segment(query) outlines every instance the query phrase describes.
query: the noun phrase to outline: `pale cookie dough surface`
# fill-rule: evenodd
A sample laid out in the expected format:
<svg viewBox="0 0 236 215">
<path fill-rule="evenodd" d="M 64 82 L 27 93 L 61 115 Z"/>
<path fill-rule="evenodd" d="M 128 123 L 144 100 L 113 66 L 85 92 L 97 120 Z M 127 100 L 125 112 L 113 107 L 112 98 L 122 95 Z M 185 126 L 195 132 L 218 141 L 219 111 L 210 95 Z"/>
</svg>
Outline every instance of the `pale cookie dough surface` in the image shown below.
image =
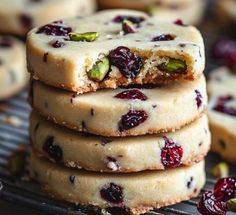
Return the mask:
<svg viewBox="0 0 236 215">
<path fill-rule="evenodd" d="M 145 13 L 127 10 L 110 10 L 100 12 L 94 15 L 80 19 L 73 19 L 65 20 L 64 23 L 52 23 L 45 27 L 33 29 L 28 35 L 27 42 L 27 49 L 28 69 L 32 74 L 34 79 L 38 79 L 50 85 L 79 93 L 94 91 L 100 88 L 114 88 L 131 84 L 160 83 L 172 82 L 175 80 L 192 79 L 196 79 L 203 73 L 205 62 L 204 46 L 201 34 L 197 29 L 191 26 L 183 26 L 168 22 L 162 21 L 154 17 L 148 17 Z M 111 67 L 103 79 L 95 80 L 89 76 L 91 70 L 105 55 L 108 59 Z M 99 33 L 99 37 L 95 41 L 91 42 L 71 41 L 68 35 L 72 32 L 81 33 L 91 32 L 91 31 Z M 135 27 L 136 33 L 129 33 L 125 34 L 122 30 L 122 20 L 124 16 L 135 17 L 136 21 L 144 19 Z M 160 65 L 167 64 L 172 59 L 182 61 L 184 67 L 177 71 L 168 72 Z M 48 28 L 58 29 L 59 25 L 65 32 L 52 33 L 59 35 L 63 34 L 63 36 L 56 36 L 48 35 Z M 128 51 L 123 49 L 119 53 L 117 50 L 120 46 L 128 48 Z M 156 38 L 163 41 L 152 41 Z M 114 56 L 114 49 L 116 54 L 116 59 Z M 43 33 L 47 30 L 47 34 Z"/>
<path fill-rule="evenodd" d="M 53 21 L 60 19 L 70 17 L 79 16 L 90 14 L 96 10 L 96 4 L 95 0 L 0 0 L 0 33 L 14 34 L 18 35 L 23 36 L 31 29 L 36 26 L 42 25 L 47 23 Z"/>
<path fill-rule="evenodd" d="M 233 163 L 236 163 L 236 156 L 235 152 L 236 148 L 236 83 L 236 74 L 232 74 L 225 68 L 220 68 L 212 73 L 210 79 L 208 86 L 208 90 L 212 96 L 211 97 L 208 114 L 209 116 L 210 126 L 212 134 L 212 150 L 218 153 L 226 160 Z"/>
<path fill-rule="evenodd" d="M 99 0 L 99 5 L 103 8 L 122 8 L 139 9 L 144 10 L 148 12 L 153 16 L 155 16 L 166 21 L 170 21 L 172 22 L 178 19 L 181 19 L 184 23 L 189 24 L 194 24 L 192 25 L 198 24 L 202 18 L 206 3 L 206 1 L 204 0 L 185 0 L 181 1 L 175 0 L 165 0 L 161 1 L 149 0 L 151 1 L 143 0 L 138 1 L 136 0 L 118 0 L 120 1 L 112 0 Z"/>
<path fill-rule="evenodd" d="M 6 36 L 0 36 L 0 100 L 6 99 L 10 97 L 17 93 L 25 86 L 28 79 L 28 76 L 26 71 L 25 52 L 25 48 L 22 42 L 12 37 Z"/>
<path fill-rule="evenodd" d="M 191 165 L 202 160 L 207 153 L 210 147 L 210 134 L 208 126 L 208 121 L 205 115 L 191 124 L 174 133 L 169 133 L 158 135 L 154 135 L 138 137 L 122 138 L 106 138 L 99 136 L 84 135 L 80 133 L 71 131 L 56 125 L 47 121 L 35 113 L 32 113 L 30 121 L 30 138 L 33 149 L 39 155 L 47 158 L 54 162 L 61 162 L 70 167 L 83 168 L 87 170 L 110 172 L 135 172 L 150 169 L 164 169 L 170 166 L 164 162 L 169 153 L 164 154 L 166 150 L 175 147 L 182 151 L 181 156 L 179 153 L 174 159 L 177 163 L 171 167 L 176 167 L 182 164 L 187 165 Z M 61 152 L 59 156 L 55 151 L 57 150 Z"/>
<path fill-rule="evenodd" d="M 171 131 L 178 129 L 200 117 L 200 116 L 205 109 L 207 104 L 206 85 L 204 75 L 200 79 L 193 81 L 184 81 L 180 83 L 171 84 L 151 89 L 137 89 L 133 88 L 129 89 L 103 90 L 91 93 L 78 95 L 62 90 L 47 86 L 37 81 L 33 82 L 31 99 L 32 107 L 38 112 L 56 123 L 61 124 L 70 128 L 86 132 L 104 136 L 132 136 Z M 133 99 L 125 99 L 125 95 L 130 95 Z"/>
<path fill-rule="evenodd" d="M 229 22 L 236 22 L 236 1 L 234 0 L 227 0 L 221 1 L 223 0 L 218 0 L 217 5 L 218 3 L 218 8 L 217 6 L 218 11 L 218 15 L 220 19 L 221 20 L 227 24 L 229 24 Z"/>
<path fill-rule="evenodd" d="M 184 167 L 163 171 L 147 171 L 138 173 L 122 174 L 114 174 L 96 173 L 79 170 L 75 170 L 68 168 L 64 168 L 42 159 L 38 158 L 32 153 L 30 163 L 30 173 L 31 177 L 39 182 L 44 190 L 51 195 L 56 198 L 79 204 L 97 206 L 101 208 L 118 207 L 124 207 L 132 213 L 130 214 L 141 214 L 152 209 L 173 204 L 197 196 L 200 190 L 203 186 L 205 182 L 205 176 L 204 163 L 203 161 L 190 167 Z"/>
</svg>

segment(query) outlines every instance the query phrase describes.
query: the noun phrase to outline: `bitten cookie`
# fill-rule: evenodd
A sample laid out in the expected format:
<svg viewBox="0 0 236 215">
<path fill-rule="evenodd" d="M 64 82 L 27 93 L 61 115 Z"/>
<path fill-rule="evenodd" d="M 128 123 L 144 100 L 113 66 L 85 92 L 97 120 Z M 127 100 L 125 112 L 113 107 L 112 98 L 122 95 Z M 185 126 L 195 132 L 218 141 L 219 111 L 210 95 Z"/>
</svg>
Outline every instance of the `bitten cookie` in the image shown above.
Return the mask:
<svg viewBox="0 0 236 215">
<path fill-rule="evenodd" d="M 137 88 L 109 90 L 104 90 L 85 94 L 77 95 L 71 92 L 47 86 L 40 82 L 36 81 L 32 82 L 32 100 L 31 98 L 32 107 L 38 112 L 56 123 L 63 125 L 76 130 L 95 134 L 103 136 L 132 136 L 155 133 L 173 131 L 182 127 L 198 118 L 204 112 L 207 103 L 206 84 L 204 76 L 199 79 L 194 81 L 183 81 L 180 83 L 171 84 L 154 88 L 139 89 Z"/>
<path fill-rule="evenodd" d="M 53 21 L 63 18 L 86 15 L 94 12 L 96 8 L 96 4 L 95 0 L 33 0 L 0 0 L 0 33 L 15 34 L 20 36 L 24 36 L 28 31 L 34 27 Z"/>
<path fill-rule="evenodd" d="M 204 69 L 205 61 L 204 47 L 202 37 L 198 30 L 194 27 L 161 21 L 157 17 L 150 18 L 145 13 L 127 10 L 110 10 L 100 12 L 92 16 L 80 19 L 72 19 L 61 22 L 56 22 L 34 29 L 28 34 L 27 43 L 27 50 L 28 68 L 34 79 L 43 81 L 48 84 L 59 88 L 63 88 L 80 93 L 95 91 L 100 88 L 115 88 L 132 84 L 157 84 L 169 82 L 176 80 L 191 79 L 191 80 L 199 78 Z"/>
<path fill-rule="evenodd" d="M 154 0 L 118 0 L 120 1 L 112 0 L 99 0 L 98 2 L 100 7 L 105 8 L 126 8 L 142 10 L 148 11 L 151 15 L 156 16 L 160 19 L 162 19 L 168 21 L 172 21 L 172 22 L 178 19 L 180 19 L 184 21 L 184 23 L 189 24 L 198 24 L 202 18 L 206 3 L 206 1 L 204 0 L 168 0 L 161 1 L 161 0 L 158 1 Z"/>
<path fill-rule="evenodd" d="M 211 95 L 211 101 L 210 99 L 209 109 L 208 113 L 210 122 L 210 126 L 212 134 L 212 150 L 218 153 L 226 160 L 233 163 L 236 163 L 236 156 L 235 152 L 236 148 L 236 83 L 236 75 L 231 73 L 225 68 L 221 68 L 214 72 L 213 72 L 210 79 L 208 88 Z"/>
<path fill-rule="evenodd" d="M 22 42 L 12 37 L 4 36 L 0 36 L 0 100 L 6 99 L 13 95 L 17 93 L 25 86 L 28 79 L 28 76 L 26 71 L 25 52 L 25 48 Z"/>
<path fill-rule="evenodd" d="M 87 170 L 106 172 L 136 172 L 149 169 L 156 169 L 175 168 L 182 164 L 187 165 L 191 165 L 202 160 L 207 153 L 210 147 L 210 134 L 208 126 L 208 121 L 205 115 L 191 124 L 174 133 L 168 133 L 160 135 L 154 135 L 138 137 L 122 138 L 107 138 L 74 132 L 51 123 L 47 121 L 35 113 L 32 113 L 30 120 L 30 138 L 32 146 L 37 155 L 45 157 L 54 162 L 64 163 L 66 166 L 79 168 L 83 168 Z"/>
<path fill-rule="evenodd" d="M 125 211 L 129 214 L 142 214 L 152 209 L 173 204 L 188 199 L 192 197 L 196 197 L 203 186 L 205 182 L 204 161 L 189 167 L 181 167 L 174 169 L 163 171 L 147 171 L 138 173 L 122 174 L 114 174 L 96 173 L 79 170 L 75 170 L 68 168 L 64 168 L 43 159 L 39 159 L 32 153 L 30 163 L 30 173 L 31 177 L 39 182 L 44 190 L 52 196 L 56 198 L 84 205 L 92 205 L 112 211 L 114 209 L 118 207 L 123 208 L 124 211 L 119 214 L 126 214 Z"/>
</svg>

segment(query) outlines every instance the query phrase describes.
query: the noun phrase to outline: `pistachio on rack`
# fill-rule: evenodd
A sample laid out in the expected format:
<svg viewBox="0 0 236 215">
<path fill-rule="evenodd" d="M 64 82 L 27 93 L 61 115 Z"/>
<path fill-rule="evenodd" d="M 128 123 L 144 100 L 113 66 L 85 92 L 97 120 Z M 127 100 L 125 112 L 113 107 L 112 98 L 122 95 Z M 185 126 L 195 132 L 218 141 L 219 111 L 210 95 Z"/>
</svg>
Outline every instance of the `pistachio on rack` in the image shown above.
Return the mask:
<svg viewBox="0 0 236 215">
<path fill-rule="evenodd" d="M 229 176 L 229 167 L 227 163 L 223 162 L 221 162 L 212 169 L 212 173 L 215 178 L 224 178 Z"/>
</svg>

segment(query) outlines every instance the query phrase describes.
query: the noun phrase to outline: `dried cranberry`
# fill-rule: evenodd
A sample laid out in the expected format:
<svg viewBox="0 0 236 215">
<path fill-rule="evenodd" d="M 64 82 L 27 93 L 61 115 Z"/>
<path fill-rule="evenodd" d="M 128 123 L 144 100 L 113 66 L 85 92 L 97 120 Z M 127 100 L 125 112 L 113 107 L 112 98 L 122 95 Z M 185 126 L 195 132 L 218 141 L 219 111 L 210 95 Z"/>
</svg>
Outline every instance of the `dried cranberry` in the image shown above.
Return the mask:
<svg viewBox="0 0 236 215">
<path fill-rule="evenodd" d="M 119 15 L 115 17 L 112 21 L 116 23 L 120 23 L 124 21 L 125 20 L 131 21 L 132 23 L 139 24 L 145 20 L 145 19 L 144 17 L 132 16 Z"/>
<path fill-rule="evenodd" d="M 183 154 L 183 148 L 172 140 L 166 137 L 163 137 L 165 141 L 165 146 L 162 148 L 161 153 L 161 161 L 164 166 L 170 168 L 174 168 L 178 167 L 181 163 L 182 158 Z"/>
<path fill-rule="evenodd" d="M 233 96 L 229 95 L 225 96 L 223 96 L 219 97 L 217 101 L 215 107 L 214 105 L 213 110 L 217 111 L 218 112 L 224 113 L 232 116 L 236 116 L 236 110 L 235 108 L 226 106 L 227 102 L 229 102 L 233 100 L 234 99 Z"/>
<path fill-rule="evenodd" d="M 202 100 L 203 98 L 200 92 L 201 91 L 195 90 L 196 95 L 195 99 L 197 104 L 197 106 L 199 109 L 202 105 Z"/>
<path fill-rule="evenodd" d="M 212 191 L 207 191 L 209 192 L 204 193 L 199 202 L 197 208 L 200 213 L 204 215 L 225 215 L 227 210 L 227 208 L 226 203 L 217 199 Z"/>
<path fill-rule="evenodd" d="M 176 36 L 175 35 L 167 34 L 163 34 L 155 37 L 151 40 L 152 42 L 159 41 L 167 41 L 174 40 Z"/>
<path fill-rule="evenodd" d="M 132 90 L 126 90 L 122 92 L 117 94 L 116 96 L 115 94 L 115 98 L 123 99 L 134 100 L 138 100 L 145 101 L 147 100 L 147 96 L 144 94 L 139 90 L 135 89 L 130 89 Z"/>
<path fill-rule="evenodd" d="M 181 19 L 177 19 L 174 23 L 174 24 L 182 26 L 186 26 Z"/>
<path fill-rule="evenodd" d="M 236 49 L 235 52 L 229 53 L 229 54 L 225 56 L 225 63 L 228 68 L 233 71 L 236 71 Z"/>
<path fill-rule="evenodd" d="M 223 178 L 218 181 L 215 185 L 214 188 L 214 195 L 219 199 L 223 201 L 228 201 L 230 199 L 235 197 L 236 193 L 236 178 L 232 178 L 228 177 L 229 178 Z"/>
<path fill-rule="evenodd" d="M 33 21 L 31 16 L 26 14 L 20 14 L 19 17 L 20 22 L 23 27 L 27 30 L 30 30 L 33 26 Z"/>
<path fill-rule="evenodd" d="M 100 194 L 103 199 L 111 203 L 115 204 L 119 204 L 123 203 L 123 188 L 120 186 L 114 183 L 110 183 L 106 185 L 100 190 Z"/>
<path fill-rule="evenodd" d="M 66 44 L 61 41 L 55 40 L 57 41 L 54 41 L 51 43 L 52 47 L 57 48 L 58 48 L 62 47 Z"/>
<path fill-rule="evenodd" d="M 146 112 L 141 110 L 130 110 L 128 113 L 122 116 L 120 122 L 118 124 L 119 131 L 121 132 L 125 130 L 128 130 L 132 128 L 136 127 L 147 120 L 148 116 Z"/>
<path fill-rule="evenodd" d="M 130 49 L 126 47 L 121 46 L 109 52 L 109 57 L 111 64 L 111 65 L 116 66 L 125 77 L 128 78 L 134 79 L 139 73 L 143 64 L 142 63 L 142 59 L 134 53 L 131 53 Z"/>
<path fill-rule="evenodd" d="M 40 27 L 36 33 L 43 33 L 47 35 L 56 36 L 68 36 L 68 35 L 72 30 L 72 28 L 65 25 L 64 25 L 62 21 L 57 21 L 55 22 L 54 22 L 50 24 L 45 25 L 41 27 Z"/>
<path fill-rule="evenodd" d="M 219 58 L 226 58 L 224 57 L 231 53 L 235 53 L 236 51 L 236 42 L 228 39 L 220 39 L 222 40 L 218 40 L 213 46 L 213 56 Z"/>
<path fill-rule="evenodd" d="M 1 37 L 0 40 L 0 46 L 4 48 L 7 48 L 12 47 L 13 43 L 12 39 L 9 37 Z"/>
<path fill-rule="evenodd" d="M 47 52 L 46 53 L 45 52 L 43 56 L 43 60 L 46 64 L 47 60 L 49 53 Z"/>
<path fill-rule="evenodd" d="M 44 151 L 52 158 L 56 161 L 58 161 L 58 162 L 62 160 L 63 156 L 63 154 L 62 150 L 59 146 L 54 143 L 54 138 L 55 137 L 51 136 L 47 138 L 43 146 L 43 151 Z"/>
</svg>

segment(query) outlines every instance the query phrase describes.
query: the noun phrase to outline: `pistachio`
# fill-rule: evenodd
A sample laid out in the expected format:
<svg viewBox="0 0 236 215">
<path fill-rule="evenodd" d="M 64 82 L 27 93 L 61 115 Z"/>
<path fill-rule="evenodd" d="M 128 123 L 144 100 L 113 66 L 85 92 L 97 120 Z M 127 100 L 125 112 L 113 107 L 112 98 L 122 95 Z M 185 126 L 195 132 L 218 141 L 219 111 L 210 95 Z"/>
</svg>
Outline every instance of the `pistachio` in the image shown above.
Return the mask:
<svg viewBox="0 0 236 215">
<path fill-rule="evenodd" d="M 83 33 L 71 32 L 73 33 L 69 33 L 69 36 L 72 41 L 81 41 L 92 42 L 96 40 L 99 36 L 99 33 L 97 32 L 89 32 Z"/>
<path fill-rule="evenodd" d="M 88 73 L 89 80 L 90 79 L 98 82 L 103 80 L 108 72 L 109 72 L 110 66 L 110 62 L 108 58 L 107 57 L 103 57 L 103 58 L 97 61 L 93 67 Z"/>
<path fill-rule="evenodd" d="M 236 212 L 236 198 L 232 199 L 231 199 L 227 201 L 227 209 L 232 212 Z"/>
<path fill-rule="evenodd" d="M 152 16 L 156 14 L 160 9 L 160 7 L 159 6 L 155 4 L 152 4 L 148 6 L 146 10 L 148 14 Z"/>
<path fill-rule="evenodd" d="M 164 62 L 157 66 L 161 71 L 172 73 L 185 73 L 187 69 L 187 65 L 186 64 L 183 60 L 170 58 L 167 62 Z"/>
<path fill-rule="evenodd" d="M 221 162 L 212 169 L 212 175 L 213 173 L 214 177 L 219 178 L 224 178 L 229 176 L 229 167 L 227 163 L 223 162 Z"/>
<path fill-rule="evenodd" d="M 132 22 L 128 20 L 124 20 L 122 23 L 122 30 L 123 30 L 125 34 L 132 33 L 136 33 L 137 31 L 136 25 Z"/>
</svg>

